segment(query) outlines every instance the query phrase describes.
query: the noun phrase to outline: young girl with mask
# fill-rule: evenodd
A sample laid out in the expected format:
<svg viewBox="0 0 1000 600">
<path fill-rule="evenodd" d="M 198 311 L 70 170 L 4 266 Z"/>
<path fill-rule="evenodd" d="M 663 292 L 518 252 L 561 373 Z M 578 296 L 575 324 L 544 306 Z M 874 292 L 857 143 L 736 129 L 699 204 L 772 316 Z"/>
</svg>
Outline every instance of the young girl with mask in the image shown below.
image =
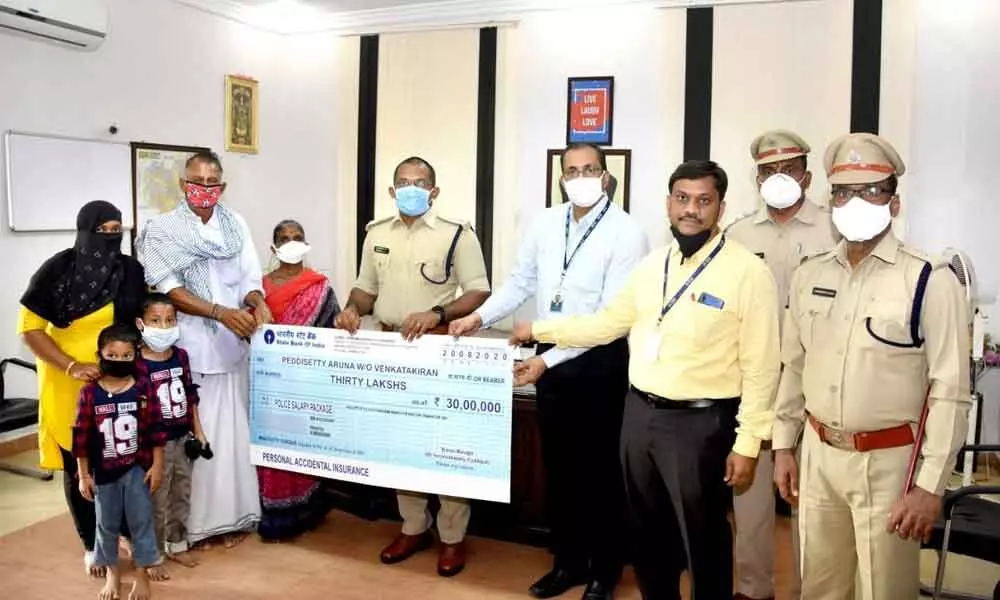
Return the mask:
<svg viewBox="0 0 1000 600">
<path fill-rule="evenodd" d="M 74 426 L 73 453 L 77 460 L 80 493 L 86 500 L 96 503 L 97 528 L 94 555 L 95 564 L 106 569 L 106 583 L 99 595 L 100 600 L 111 600 L 119 597 L 120 574 L 118 564 L 119 538 L 124 520 L 131 534 L 132 556 L 136 568 L 134 585 L 128 597 L 133 600 L 147 600 L 150 596 L 148 568 L 162 562 L 156 543 L 151 495 L 158 490 L 163 475 L 163 447 L 165 436 L 158 418 L 153 392 L 147 380 L 136 377 L 136 358 L 138 341 L 131 325 L 119 324 L 103 329 L 98 338 L 99 377 L 82 388 L 80 395 L 76 421 Z"/>
<path fill-rule="evenodd" d="M 325 276 L 303 265 L 304 256 L 312 249 L 306 242 L 303 226 L 294 220 L 283 220 L 274 228 L 272 250 L 280 265 L 264 277 L 265 300 L 277 324 L 330 328 L 340 310 L 336 297 Z M 322 480 L 313 476 L 265 467 L 257 467 L 262 510 L 258 531 L 263 540 L 276 542 L 290 539 L 318 525 L 325 516 L 329 509 Z"/>
<path fill-rule="evenodd" d="M 157 410 L 165 434 L 164 457 L 164 483 L 155 496 L 155 531 L 159 549 L 165 552 L 166 557 L 187 567 L 194 567 L 199 563 L 188 551 L 187 530 L 186 525 L 190 510 L 192 461 L 200 456 L 211 458 L 211 452 L 198 415 L 199 396 L 193 380 L 187 351 L 175 346 L 179 336 L 175 307 L 167 295 L 152 292 L 145 299 L 142 306 L 142 316 L 135 322 L 142 335 L 142 346 L 137 364 L 139 376 L 148 380 L 153 391 L 153 403 Z"/>
</svg>

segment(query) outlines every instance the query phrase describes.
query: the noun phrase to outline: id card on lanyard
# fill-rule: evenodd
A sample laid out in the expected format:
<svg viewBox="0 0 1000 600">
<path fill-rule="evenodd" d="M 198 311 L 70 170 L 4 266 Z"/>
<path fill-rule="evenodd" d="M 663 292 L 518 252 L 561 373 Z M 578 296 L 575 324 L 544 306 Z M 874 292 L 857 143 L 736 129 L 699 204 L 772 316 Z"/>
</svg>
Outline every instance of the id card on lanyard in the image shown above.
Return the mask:
<svg viewBox="0 0 1000 600">
<path fill-rule="evenodd" d="M 646 348 L 646 359 L 652 362 L 657 359 L 662 339 L 660 327 L 665 316 L 676 304 L 690 286 L 720 252 L 724 246 L 726 239 L 723 234 L 718 244 L 674 294 L 671 298 L 667 299 L 667 288 L 671 250 L 667 254 L 664 269 L 661 312 L 656 324 L 656 331 L 647 339 Z"/>
<path fill-rule="evenodd" d="M 563 264 L 559 283 L 550 303 L 550 312 L 557 313 L 562 312 L 563 306 L 563 286 L 567 271 L 573 259 L 577 253 L 603 218 L 609 209 L 611 204 L 610 200 L 606 198 L 605 205 L 592 223 L 585 232 L 570 255 L 568 247 L 569 245 L 570 221 L 572 210 L 572 206 L 567 210 L 565 222 L 565 236 Z"/>
</svg>

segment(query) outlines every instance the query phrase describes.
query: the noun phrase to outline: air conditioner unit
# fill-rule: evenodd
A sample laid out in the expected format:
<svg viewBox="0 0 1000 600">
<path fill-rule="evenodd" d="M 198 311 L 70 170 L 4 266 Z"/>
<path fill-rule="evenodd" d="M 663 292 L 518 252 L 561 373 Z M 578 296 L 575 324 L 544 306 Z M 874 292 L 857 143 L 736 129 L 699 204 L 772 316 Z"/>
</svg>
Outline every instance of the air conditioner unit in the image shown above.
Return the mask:
<svg viewBox="0 0 1000 600">
<path fill-rule="evenodd" d="M 90 50 L 97 48 L 105 39 L 108 29 L 108 10 L 103 0 L 0 0 L 0 32 L 7 32 L 81 49 Z"/>
</svg>

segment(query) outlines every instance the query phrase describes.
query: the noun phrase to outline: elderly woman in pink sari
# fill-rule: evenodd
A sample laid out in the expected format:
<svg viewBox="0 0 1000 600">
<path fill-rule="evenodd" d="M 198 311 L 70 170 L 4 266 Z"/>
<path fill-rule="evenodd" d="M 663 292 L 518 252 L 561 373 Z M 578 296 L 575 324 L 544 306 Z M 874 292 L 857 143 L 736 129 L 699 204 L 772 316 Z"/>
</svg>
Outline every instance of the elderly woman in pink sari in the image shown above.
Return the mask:
<svg viewBox="0 0 1000 600">
<path fill-rule="evenodd" d="M 335 294 L 325 276 L 303 266 L 303 259 L 309 249 L 302 226 L 294 220 L 283 220 L 274 228 L 272 250 L 279 265 L 263 278 L 265 300 L 276 324 L 318 327 L 332 327 L 334 319 L 340 310 Z M 264 541 L 280 541 L 292 538 L 317 526 L 323 519 L 330 508 L 326 495 L 325 480 L 308 475 L 264 467 L 257 467 L 262 507 L 262 516 L 258 531 Z"/>
</svg>

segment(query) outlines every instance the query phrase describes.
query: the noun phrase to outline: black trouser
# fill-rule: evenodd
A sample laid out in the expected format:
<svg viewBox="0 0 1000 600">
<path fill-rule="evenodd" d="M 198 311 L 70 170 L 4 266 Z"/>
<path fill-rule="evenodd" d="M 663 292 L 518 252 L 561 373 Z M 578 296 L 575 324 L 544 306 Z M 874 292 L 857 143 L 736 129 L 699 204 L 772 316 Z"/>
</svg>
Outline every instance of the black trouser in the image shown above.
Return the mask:
<svg viewBox="0 0 1000 600">
<path fill-rule="evenodd" d="M 625 540 L 625 501 L 619 449 L 624 397 L 627 392 L 628 340 L 620 339 L 608 345 L 592 348 L 580 356 L 546 371 L 536 385 L 551 550 L 557 567 L 573 570 L 609 584 L 617 583 L 624 562 Z M 543 352 L 552 346 L 540 345 L 538 351 Z"/>
<path fill-rule="evenodd" d="M 94 502 L 86 500 L 79 491 L 79 484 L 77 462 L 71 452 L 60 447 L 64 467 L 63 484 L 65 497 L 79 537 L 86 551 L 93 551 L 96 537 L 96 511 Z M 131 537 L 123 513 L 122 518 L 121 535 L 126 538 Z"/>
<path fill-rule="evenodd" d="M 680 598 L 679 585 L 680 574 L 687 567 L 691 576 L 691 600 L 731 600 L 733 591 L 732 535 L 727 516 L 732 491 L 724 484 L 725 462 L 734 442 L 738 399 L 721 400 L 706 408 L 654 408 L 632 390 L 627 397 L 622 434 L 621 455 L 634 538 L 637 543 L 634 564 L 642 597 L 646 600 L 672 600 Z"/>
<path fill-rule="evenodd" d="M 77 463 L 72 453 L 60 447 L 64 468 L 63 480 L 65 497 L 77 531 L 86 551 L 94 550 L 96 531 L 96 515 L 94 503 L 85 499 L 79 491 L 79 484 Z"/>
</svg>

